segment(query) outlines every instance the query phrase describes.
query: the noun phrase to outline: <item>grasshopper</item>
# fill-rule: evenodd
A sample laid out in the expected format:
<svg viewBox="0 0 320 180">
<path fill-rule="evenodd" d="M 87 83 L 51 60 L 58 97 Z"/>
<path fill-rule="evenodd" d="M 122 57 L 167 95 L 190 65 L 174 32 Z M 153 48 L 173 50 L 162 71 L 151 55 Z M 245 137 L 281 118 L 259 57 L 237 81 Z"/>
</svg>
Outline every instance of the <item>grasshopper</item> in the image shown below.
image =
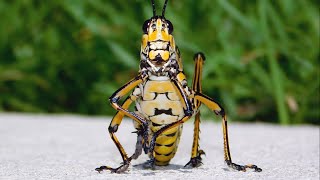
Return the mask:
<svg viewBox="0 0 320 180">
<path fill-rule="evenodd" d="M 153 169 L 155 165 L 160 166 L 168 165 L 171 159 L 175 156 L 178 146 L 183 124 L 195 115 L 193 142 L 190 161 L 184 166 L 193 167 L 199 167 L 202 163 L 201 155 L 205 152 L 199 148 L 200 114 L 199 108 L 202 104 L 206 106 L 216 114 L 222 116 L 222 121 L 224 144 L 224 158 L 226 163 L 230 168 L 241 171 L 246 171 L 247 167 L 259 172 L 263 170 L 254 165 L 239 165 L 232 162 L 230 153 L 228 137 L 227 122 L 227 118 L 224 109 L 216 102 L 211 98 L 202 93 L 202 87 L 201 82 L 202 70 L 205 57 L 203 53 L 198 53 L 194 54 L 195 70 L 191 89 L 187 84 L 187 80 L 183 70 L 182 60 L 173 36 L 173 26 L 171 22 L 165 18 L 165 12 L 168 0 L 165 1 L 161 15 L 156 15 L 156 10 L 154 0 L 151 0 L 153 11 L 153 16 L 149 19 L 145 21 L 142 27 L 143 32 L 141 45 L 140 60 L 140 67 L 138 75 L 120 88 L 109 98 L 112 107 L 118 111 L 113 118 L 108 129 L 111 137 L 118 149 L 124 162 L 118 167 L 114 168 L 107 166 L 96 167 L 96 171 L 110 170 L 111 172 L 120 173 L 125 172 L 133 159 L 137 159 L 143 152 L 149 155 L 150 160 L 145 163 L 145 167 Z M 132 156 L 129 157 L 115 135 L 125 115 L 133 119 L 137 135 L 136 149 Z M 128 109 L 133 102 L 135 103 L 135 111 L 129 111 Z M 119 100 L 128 95 L 121 106 Z"/>
</svg>

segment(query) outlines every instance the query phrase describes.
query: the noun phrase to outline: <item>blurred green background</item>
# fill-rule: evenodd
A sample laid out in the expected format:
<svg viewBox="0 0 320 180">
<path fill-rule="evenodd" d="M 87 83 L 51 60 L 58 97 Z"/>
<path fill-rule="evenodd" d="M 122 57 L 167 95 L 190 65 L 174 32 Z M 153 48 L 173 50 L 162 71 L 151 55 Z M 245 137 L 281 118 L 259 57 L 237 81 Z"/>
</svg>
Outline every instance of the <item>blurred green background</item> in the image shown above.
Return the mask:
<svg viewBox="0 0 320 180">
<path fill-rule="evenodd" d="M 319 0 L 280 0 L 276 1 L 266 0 L 170 0 L 167 7 L 166 16 L 174 25 L 174 36 L 181 51 L 185 70 L 190 84 L 192 80 L 193 70 L 193 53 L 203 51 L 207 57 L 203 74 L 203 91 L 223 105 L 232 120 L 241 121 L 259 121 L 292 124 L 308 123 L 319 124 L 319 88 L 320 84 L 319 77 Z M 111 115 L 115 112 L 107 101 L 109 96 L 138 72 L 140 44 L 142 32 L 141 27 L 144 21 L 153 15 L 149 0 L 122 0 L 112 1 L 94 0 L 90 1 L 70 0 L 43 1 L 39 0 L 1 0 L 0 8 L 0 111 L 36 112 L 47 113 L 76 113 L 94 115 Z M 164 0 L 155 0 L 159 14 Z M 208 120 L 210 112 L 203 107 L 204 114 Z"/>
</svg>

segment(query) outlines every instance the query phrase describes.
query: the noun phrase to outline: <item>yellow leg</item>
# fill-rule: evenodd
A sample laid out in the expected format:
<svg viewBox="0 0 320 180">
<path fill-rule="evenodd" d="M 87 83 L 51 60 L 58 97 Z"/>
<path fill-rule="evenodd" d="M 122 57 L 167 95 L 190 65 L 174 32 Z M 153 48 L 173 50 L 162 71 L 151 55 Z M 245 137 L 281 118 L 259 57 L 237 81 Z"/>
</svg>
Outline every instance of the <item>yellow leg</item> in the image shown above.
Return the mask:
<svg viewBox="0 0 320 180">
<path fill-rule="evenodd" d="M 221 115 L 222 117 L 223 136 L 224 142 L 224 155 L 225 161 L 229 167 L 241 171 L 246 171 L 247 168 L 249 168 L 253 169 L 258 172 L 262 171 L 262 169 L 253 164 L 245 165 L 240 165 L 233 163 L 231 159 L 231 155 L 229 145 L 228 132 L 227 123 L 227 119 L 224 111 L 222 107 L 212 99 L 211 98 L 200 93 L 195 93 L 194 98 L 204 104 L 209 108 L 215 112 L 217 114 Z"/>
<path fill-rule="evenodd" d="M 121 155 L 123 160 L 123 164 L 117 168 L 113 168 L 108 166 L 102 166 L 95 169 L 99 172 L 105 170 L 109 170 L 113 172 L 120 173 L 126 171 L 130 164 L 130 162 L 132 158 L 136 159 L 141 153 L 139 154 L 138 150 L 136 148 L 136 152 L 129 158 L 127 154 L 124 149 L 115 135 L 115 133 L 120 125 L 125 114 L 126 115 L 130 117 L 137 122 L 142 126 L 144 126 L 145 122 L 142 117 L 139 116 L 133 112 L 128 111 L 129 107 L 136 98 L 136 96 L 132 95 L 131 95 L 126 99 L 122 105 L 121 107 L 118 103 L 118 102 L 122 97 L 128 93 L 140 83 L 142 82 L 142 79 L 138 76 L 126 84 L 113 94 L 110 98 L 111 103 L 114 108 L 118 111 L 114 117 L 113 118 L 109 126 L 108 130 L 112 140 L 113 140 L 119 151 Z M 142 136 L 138 133 L 137 147 L 139 142 L 139 148 L 140 146 L 140 141 Z"/>
<path fill-rule="evenodd" d="M 202 165 L 201 159 L 202 161 L 201 155 L 206 153 L 204 153 L 204 151 L 199 149 L 199 142 L 200 136 L 199 138 L 200 130 L 200 121 L 201 123 L 200 116 L 200 112 L 199 108 L 201 104 L 201 102 L 195 99 L 194 98 L 193 103 L 195 107 L 194 108 L 196 112 L 194 124 L 194 131 L 192 149 L 191 153 L 191 157 L 190 161 L 184 166 L 198 167 L 198 166 Z M 194 55 L 195 67 L 194 75 L 192 83 L 192 90 L 195 92 L 202 92 L 202 87 L 201 83 L 202 77 L 202 69 L 205 58 L 203 54 L 202 53 L 198 53 Z"/>
<path fill-rule="evenodd" d="M 129 111 L 118 104 L 119 100 L 125 95 L 129 93 L 129 92 L 143 81 L 141 77 L 142 76 L 137 76 L 119 89 L 109 98 L 112 107 L 118 111 L 131 118 L 140 124 L 143 125 L 144 122 L 145 124 L 145 120 L 141 117 L 135 113 Z"/>
</svg>

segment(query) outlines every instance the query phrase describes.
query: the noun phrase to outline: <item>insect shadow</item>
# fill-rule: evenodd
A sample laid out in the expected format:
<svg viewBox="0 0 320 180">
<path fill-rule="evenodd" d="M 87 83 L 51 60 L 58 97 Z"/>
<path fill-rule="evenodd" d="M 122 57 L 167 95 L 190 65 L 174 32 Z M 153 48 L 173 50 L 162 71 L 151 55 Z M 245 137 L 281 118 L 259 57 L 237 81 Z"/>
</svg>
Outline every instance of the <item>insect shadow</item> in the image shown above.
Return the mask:
<svg viewBox="0 0 320 180">
<path fill-rule="evenodd" d="M 167 170 L 168 171 L 176 170 L 177 171 L 185 173 L 192 173 L 190 169 L 186 168 L 182 165 L 172 164 L 170 164 L 166 166 L 155 166 L 155 167 L 154 171 L 150 171 L 150 169 L 144 167 L 145 163 L 141 163 L 139 164 L 133 165 L 133 168 L 139 170 L 146 170 L 146 173 L 143 173 L 144 176 L 149 176 L 154 175 L 158 172 L 156 171 L 160 171 L 162 172 Z"/>
</svg>

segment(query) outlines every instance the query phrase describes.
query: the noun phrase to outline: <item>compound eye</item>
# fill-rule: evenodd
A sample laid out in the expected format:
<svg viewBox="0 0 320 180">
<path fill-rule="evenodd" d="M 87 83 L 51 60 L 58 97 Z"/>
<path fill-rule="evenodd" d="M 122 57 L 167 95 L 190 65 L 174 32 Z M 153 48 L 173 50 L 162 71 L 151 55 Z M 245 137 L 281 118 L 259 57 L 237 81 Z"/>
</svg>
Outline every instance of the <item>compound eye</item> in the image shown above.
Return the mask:
<svg viewBox="0 0 320 180">
<path fill-rule="evenodd" d="M 150 19 L 147 20 L 143 23 L 142 30 L 144 33 L 145 34 L 149 33 L 148 32 L 148 30 L 150 23 Z"/>
<path fill-rule="evenodd" d="M 172 34 L 173 30 L 173 26 L 171 22 L 168 20 L 166 20 L 169 34 Z"/>
</svg>

